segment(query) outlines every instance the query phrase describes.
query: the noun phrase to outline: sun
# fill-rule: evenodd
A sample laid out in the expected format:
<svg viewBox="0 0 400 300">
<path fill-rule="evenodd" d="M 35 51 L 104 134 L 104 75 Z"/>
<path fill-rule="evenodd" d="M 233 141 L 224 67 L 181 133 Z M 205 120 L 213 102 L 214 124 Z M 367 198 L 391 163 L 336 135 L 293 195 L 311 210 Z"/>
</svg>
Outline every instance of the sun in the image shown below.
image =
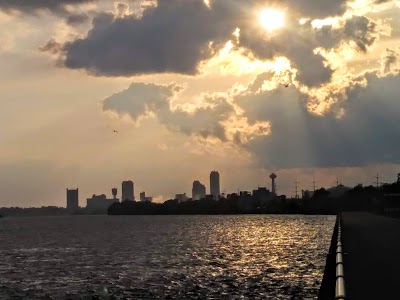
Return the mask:
<svg viewBox="0 0 400 300">
<path fill-rule="evenodd" d="M 285 19 L 285 15 L 283 11 L 276 10 L 274 9 L 263 9 L 260 13 L 259 15 L 259 19 L 261 26 L 265 29 L 269 31 L 273 31 L 284 26 Z"/>
</svg>

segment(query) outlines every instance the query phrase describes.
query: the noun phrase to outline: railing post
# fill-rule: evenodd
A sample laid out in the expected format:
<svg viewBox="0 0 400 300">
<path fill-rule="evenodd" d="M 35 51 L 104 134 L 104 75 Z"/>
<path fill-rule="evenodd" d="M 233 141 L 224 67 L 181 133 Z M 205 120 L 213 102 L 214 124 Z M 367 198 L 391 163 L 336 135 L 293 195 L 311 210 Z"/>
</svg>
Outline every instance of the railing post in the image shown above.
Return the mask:
<svg viewBox="0 0 400 300">
<path fill-rule="evenodd" d="M 341 220 L 340 215 L 339 213 L 337 217 L 338 221 L 338 233 L 337 237 L 336 254 L 336 282 L 335 295 L 335 299 L 339 300 L 340 299 L 346 299 L 345 286 L 343 266 L 343 257 L 342 246 L 341 225 Z"/>
</svg>

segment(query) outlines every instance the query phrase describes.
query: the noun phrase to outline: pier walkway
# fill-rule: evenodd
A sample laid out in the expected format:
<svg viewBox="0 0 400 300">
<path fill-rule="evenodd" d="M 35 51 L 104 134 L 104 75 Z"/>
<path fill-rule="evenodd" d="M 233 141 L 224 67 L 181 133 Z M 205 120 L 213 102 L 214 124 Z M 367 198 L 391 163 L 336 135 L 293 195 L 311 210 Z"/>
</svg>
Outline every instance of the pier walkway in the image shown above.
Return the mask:
<svg viewBox="0 0 400 300">
<path fill-rule="evenodd" d="M 338 275 L 337 270 L 338 263 L 336 255 L 336 248 L 338 233 L 338 222 L 336 222 L 331 244 L 327 258 L 324 275 L 318 297 L 319 300 L 349 299 L 351 300 L 382 299 L 400 299 L 400 219 L 396 219 L 362 212 L 350 212 L 341 214 L 341 239 L 342 247 L 339 252 L 343 253 L 343 268 Z M 336 278 L 342 277 L 344 274 L 345 290 L 345 297 L 334 298 L 337 291 L 335 292 L 336 283 Z"/>
<path fill-rule="evenodd" d="M 358 213 L 350 212 L 348 213 L 343 213 L 341 219 L 343 252 L 348 254 L 344 255 L 344 273 L 346 292 L 347 299 L 400 299 L 400 219 L 396 219 L 360 212 Z"/>
<path fill-rule="evenodd" d="M 400 299 L 400 219 L 396 219 L 372 214 L 364 212 L 349 212 L 341 214 L 341 235 L 343 258 L 343 271 L 345 286 L 345 299 L 354 300 L 365 300 L 369 299 L 380 300 L 392 300 Z M 324 276 L 318 297 L 319 300 L 335 300 L 336 267 L 335 250 L 338 232 L 336 224 L 332 239 L 331 245 L 327 259 Z"/>
</svg>

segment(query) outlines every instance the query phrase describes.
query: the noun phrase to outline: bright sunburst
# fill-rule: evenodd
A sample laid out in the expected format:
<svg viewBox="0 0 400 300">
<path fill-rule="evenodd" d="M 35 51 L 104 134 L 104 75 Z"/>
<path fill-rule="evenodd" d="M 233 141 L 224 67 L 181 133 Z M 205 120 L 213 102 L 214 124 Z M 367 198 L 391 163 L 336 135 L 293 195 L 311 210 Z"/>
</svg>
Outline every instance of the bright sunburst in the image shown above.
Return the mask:
<svg viewBox="0 0 400 300">
<path fill-rule="evenodd" d="M 271 31 L 275 30 L 283 26 L 284 25 L 285 17 L 284 12 L 278 10 L 272 9 L 265 9 L 260 12 L 259 17 L 260 23 L 266 30 Z"/>
</svg>

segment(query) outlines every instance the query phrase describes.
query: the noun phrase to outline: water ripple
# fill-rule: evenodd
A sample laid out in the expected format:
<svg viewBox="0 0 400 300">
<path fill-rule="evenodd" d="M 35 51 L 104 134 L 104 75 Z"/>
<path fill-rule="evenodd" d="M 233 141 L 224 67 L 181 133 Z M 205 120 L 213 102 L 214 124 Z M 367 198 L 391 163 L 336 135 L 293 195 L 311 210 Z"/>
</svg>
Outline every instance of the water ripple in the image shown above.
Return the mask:
<svg viewBox="0 0 400 300">
<path fill-rule="evenodd" d="M 198 299 L 315 299 L 322 275 L 326 255 L 335 218 L 323 216 L 250 216 L 126 216 L 118 217 L 90 216 L 0 219 L 0 279 L 0 299 Z"/>
</svg>

